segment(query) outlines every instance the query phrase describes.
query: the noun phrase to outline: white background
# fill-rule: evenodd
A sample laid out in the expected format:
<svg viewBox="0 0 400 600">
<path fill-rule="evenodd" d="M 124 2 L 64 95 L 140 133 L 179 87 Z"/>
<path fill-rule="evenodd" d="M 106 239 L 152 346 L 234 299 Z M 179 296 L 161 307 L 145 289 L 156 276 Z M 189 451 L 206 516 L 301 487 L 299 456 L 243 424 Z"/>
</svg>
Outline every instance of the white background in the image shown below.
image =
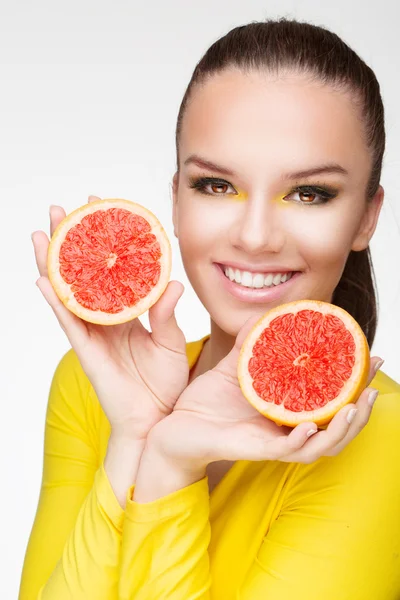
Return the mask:
<svg viewBox="0 0 400 600">
<path fill-rule="evenodd" d="M 362 2 L 282 1 L 204 0 L 197 2 L 170 0 L 153 2 L 88 0 L 5 2 L 0 3 L 0 151 L 2 291 L 1 298 L 1 369 L 0 388 L 2 404 L 1 443 L 1 538 L 8 555 L 2 557 L 1 597 L 5 600 L 17 598 L 20 575 L 26 545 L 36 510 L 42 471 L 44 421 L 50 382 L 57 363 L 70 346 L 52 312 L 34 283 L 38 277 L 30 236 L 36 229 L 48 230 L 48 205 L 60 204 L 69 212 L 86 202 L 89 194 L 130 199 L 140 202 L 155 212 L 165 227 L 174 247 L 172 278 L 182 281 L 187 288 L 176 313 L 188 340 L 198 339 L 209 331 L 207 314 L 189 287 L 183 269 L 171 221 L 171 181 L 175 167 L 174 133 L 179 105 L 195 65 L 212 42 L 236 26 L 265 18 L 287 16 L 329 27 L 349 43 L 374 70 L 381 85 L 386 112 L 387 144 L 382 183 L 386 191 L 384 206 L 371 246 L 379 286 L 380 320 L 373 352 L 387 359 L 382 370 L 400 382 L 399 337 L 400 271 L 397 264 L 400 256 L 400 186 L 398 180 L 400 158 L 399 77 L 400 39 L 398 33 L 398 6 L 396 1 Z"/>
</svg>

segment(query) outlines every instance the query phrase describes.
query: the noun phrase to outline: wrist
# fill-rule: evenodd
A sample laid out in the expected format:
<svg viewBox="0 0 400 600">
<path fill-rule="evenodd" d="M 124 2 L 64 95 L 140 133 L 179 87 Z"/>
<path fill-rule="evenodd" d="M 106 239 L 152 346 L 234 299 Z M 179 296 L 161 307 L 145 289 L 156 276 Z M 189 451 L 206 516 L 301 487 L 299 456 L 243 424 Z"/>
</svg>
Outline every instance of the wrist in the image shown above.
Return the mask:
<svg viewBox="0 0 400 600">
<path fill-rule="evenodd" d="M 158 423 L 150 430 L 146 440 L 146 444 L 145 449 L 154 456 L 159 456 L 159 459 L 169 463 L 171 467 L 191 473 L 196 473 L 205 470 L 208 464 L 216 459 L 210 457 L 207 443 L 203 444 L 199 444 L 197 438 L 194 444 L 187 444 L 187 436 L 182 435 L 182 427 L 185 427 L 177 413 L 173 412 L 171 414 Z"/>
<path fill-rule="evenodd" d="M 182 460 L 176 460 L 166 455 L 160 450 L 155 441 L 153 435 L 153 439 L 147 440 L 146 445 L 141 456 L 134 493 L 133 500 L 139 503 L 147 503 L 161 498 L 201 480 L 206 474 L 206 464 L 202 463 L 196 464 Z"/>
<path fill-rule="evenodd" d="M 125 510 L 127 492 L 130 487 L 135 484 L 139 467 L 140 461 L 145 445 L 145 440 L 136 440 L 123 437 L 118 437 L 111 433 L 108 443 L 106 455 L 104 459 L 104 469 L 116 497 L 121 507 Z"/>
<path fill-rule="evenodd" d="M 110 445 L 121 448 L 137 448 L 141 447 L 144 448 L 146 444 L 146 438 L 142 437 L 141 438 L 131 435 L 124 433 L 118 432 L 115 430 L 111 429 L 108 445 Z"/>
</svg>

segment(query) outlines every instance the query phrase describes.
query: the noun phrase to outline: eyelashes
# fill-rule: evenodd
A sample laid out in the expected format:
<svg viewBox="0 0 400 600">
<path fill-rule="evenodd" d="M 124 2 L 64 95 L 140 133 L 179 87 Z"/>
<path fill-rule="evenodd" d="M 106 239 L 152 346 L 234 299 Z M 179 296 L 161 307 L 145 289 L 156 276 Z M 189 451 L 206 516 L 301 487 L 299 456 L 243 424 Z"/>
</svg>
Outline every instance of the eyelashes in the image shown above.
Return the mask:
<svg viewBox="0 0 400 600">
<path fill-rule="evenodd" d="M 327 203 L 338 195 L 338 190 L 337 190 L 329 186 L 299 185 L 292 188 L 285 198 L 295 193 L 306 195 L 317 196 L 320 201 L 304 202 L 300 200 L 294 202 L 304 205 L 318 205 Z M 227 193 L 213 193 L 206 190 L 207 185 L 210 185 L 218 187 L 223 187 L 225 186 L 233 188 L 230 183 L 223 179 L 211 177 L 189 177 L 189 188 L 194 189 L 205 195 L 216 196 L 225 196 Z"/>
<path fill-rule="evenodd" d="M 189 187 L 197 190 L 205 194 L 210 195 L 225 195 L 223 194 L 214 194 L 206 191 L 205 189 L 207 185 L 212 185 L 221 187 L 222 186 L 231 186 L 227 181 L 221 179 L 209 177 L 201 177 L 199 178 L 189 178 Z"/>
</svg>

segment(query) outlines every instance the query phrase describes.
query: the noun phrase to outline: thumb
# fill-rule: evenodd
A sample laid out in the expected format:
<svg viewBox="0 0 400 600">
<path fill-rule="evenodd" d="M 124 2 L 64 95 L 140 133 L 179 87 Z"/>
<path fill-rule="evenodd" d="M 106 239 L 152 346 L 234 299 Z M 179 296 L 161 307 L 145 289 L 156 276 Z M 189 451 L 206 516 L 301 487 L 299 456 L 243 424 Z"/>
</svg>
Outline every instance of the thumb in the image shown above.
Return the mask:
<svg viewBox="0 0 400 600">
<path fill-rule="evenodd" d="M 178 301 L 184 292 L 184 288 L 183 284 L 177 281 L 170 281 L 166 289 L 158 300 L 149 310 L 149 321 L 151 329 L 151 336 L 154 342 L 169 349 L 179 351 L 185 352 L 186 341 L 183 333 L 177 323 L 174 312 Z"/>
<path fill-rule="evenodd" d="M 256 324 L 263 318 L 264 314 L 252 315 L 244 324 L 240 330 L 236 338 L 234 349 L 236 349 L 237 353 L 239 354 L 245 340 L 247 336 Z"/>
<path fill-rule="evenodd" d="M 233 347 L 226 357 L 224 357 L 216 367 L 222 374 L 230 378 L 237 379 L 237 369 L 240 352 L 243 344 L 247 336 L 255 325 L 261 319 L 263 315 L 254 315 L 247 319 L 242 327 L 239 331 Z"/>
</svg>

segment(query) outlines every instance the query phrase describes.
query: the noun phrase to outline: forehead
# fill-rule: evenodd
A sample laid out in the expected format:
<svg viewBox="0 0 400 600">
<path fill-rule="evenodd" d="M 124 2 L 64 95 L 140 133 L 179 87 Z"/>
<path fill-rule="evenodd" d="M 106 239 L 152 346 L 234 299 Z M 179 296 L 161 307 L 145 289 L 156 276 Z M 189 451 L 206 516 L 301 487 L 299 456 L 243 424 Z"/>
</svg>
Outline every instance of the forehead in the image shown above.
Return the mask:
<svg viewBox="0 0 400 600">
<path fill-rule="evenodd" d="M 305 168 L 326 162 L 338 162 L 362 181 L 370 165 L 370 156 L 364 141 L 362 125 L 349 95 L 299 75 L 288 75 L 275 77 L 256 72 L 246 74 L 236 70 L 229 70 L 214 76 L 201 86 L 194 89 L 183 119 L 180 143 L 180 155 L 183 159 L 193 152 L 228 166 L 234 171 L 254 173 L 257 169 L 266 167 L 291 170 Z"/>
</svg>

